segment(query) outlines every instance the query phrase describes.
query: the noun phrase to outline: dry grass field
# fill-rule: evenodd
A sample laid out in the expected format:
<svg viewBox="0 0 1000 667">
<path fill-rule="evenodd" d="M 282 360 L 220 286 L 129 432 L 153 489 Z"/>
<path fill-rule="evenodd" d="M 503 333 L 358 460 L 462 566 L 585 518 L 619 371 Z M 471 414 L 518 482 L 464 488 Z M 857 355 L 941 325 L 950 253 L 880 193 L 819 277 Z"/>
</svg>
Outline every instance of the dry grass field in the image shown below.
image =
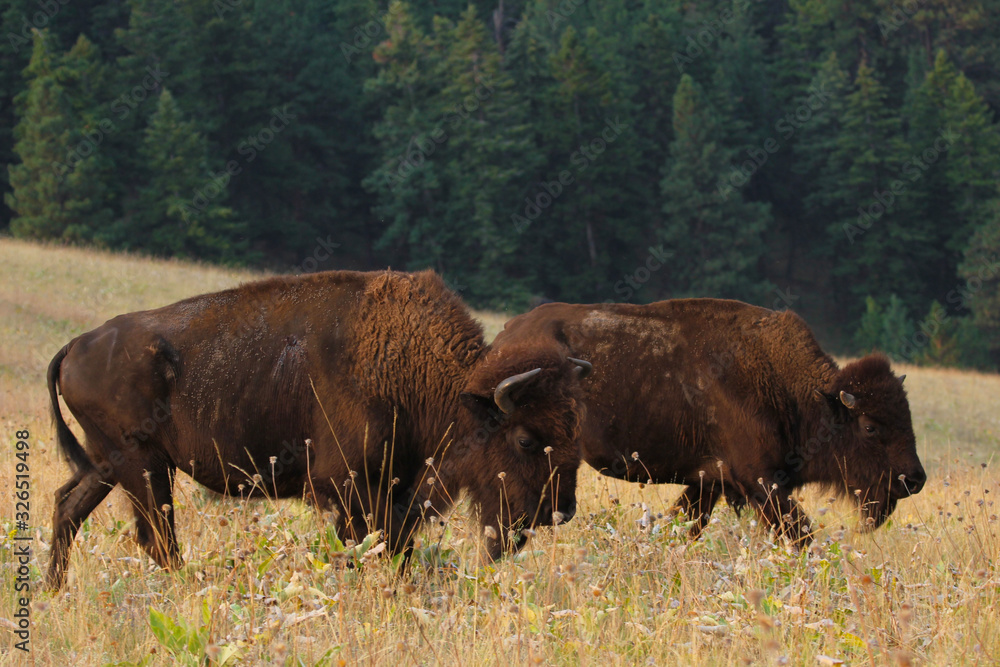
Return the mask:
<svg viewBox="0 0 1000 667">
<path fill-rule="evenodd" d="M 873 534 L 860 534 L 850 505 L 806 491 L 805 508 L 823 527 L 815 544 L 798 554 L 757 527 L 753 515 L 720 507 L 701 541 L 690 543 L 683 524 L 664 515 L 680 487 L 631 485 L 582 470 L 577 517 L 564 527 L 541 529 L 521 554 L 484 567 L 476 560 L 477 531 L 461 505 L 447 524 L 423 532 L 411 570 L 401 578 L 375 542 L 344 546 L 328 531 L 329 520 L 299 501 L 241 501 L 216 497 L 184 478 L 177 482 L 176 507 L 180 542 L 188 565 L 175 574 L 157 570 L 130 539 L 131 512 L 117 490 L 86 522 L 74 547 L 68 583 L 57 596 L 40 591 L 40 578 L 47 565 L 53 492 L 70 476 L 54 445 L 43 373 L 50 359 L 67 340 L 118 313 L 156 306 L 256 277 L 253 273 L 63 248 L 49 248 L 1 239 L 0 252 L 0 486 L 14 489 L 16 430 L 30 430 L 31 510 L 31 653 L 15 650 L 14 492 L 5 492 L 0 507 L 0 664 L 85 665 L 601 664 L 606 665 L 987 665 L 1000 663 L 1000 477 L 995 459 L 1000 439 L 1000 376 L 905 367 L 918 447 L 930 480 L 920 496 L 902 501 L 889 523 Z M 490 336 L 502 327 L 503 316 L 483 316 Z"/>
</svg>

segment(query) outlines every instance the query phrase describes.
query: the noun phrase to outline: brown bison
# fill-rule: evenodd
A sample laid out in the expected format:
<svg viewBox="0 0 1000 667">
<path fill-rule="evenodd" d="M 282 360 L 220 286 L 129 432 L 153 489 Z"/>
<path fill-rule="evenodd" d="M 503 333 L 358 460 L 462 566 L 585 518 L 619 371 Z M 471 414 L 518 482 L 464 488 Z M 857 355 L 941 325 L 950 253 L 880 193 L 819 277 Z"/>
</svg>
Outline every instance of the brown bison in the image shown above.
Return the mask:
<svg viewBox="0 0 1000 667">
<path fill-rule="evenodd" d="M 586 356 L 599 370 L 584 388 L 586 412 L 581 438 L 584 461 L 605 474 L 632 481 L 687 484 L 677 504 L 695 521 L 691 532 L 696 536 L 706 527 L 712 509 L 724 493 L 737 510 L 750 503 L 766 523 L 795 540 L 807 539 L 811 527 L 791 492 L 808 483 L 819 483 L 857 499 L 866 516 L 866 528 L 878 528 L 893 511 L 899 499 L 919 492 L 927 478 L 916 451 L 906 391 L 883 356 L 870 355 L 841 368 L 822 350 L 804 321 L 792 312 L 777 312 L 729 300 L 681 299 L 644 305 L 610 304 L 587 305 L 547 304 L 509 321 L 493 343 L 500 346 L 535 341 L 557 341 L 564 355 Z"/>
<path fill-rule="evenodd" d="M 161 567 L 170 568 L 181 564 L 172 511 L 172 480 L 177 468 L 215 492 L 245 496 L 309 497 L 321 506 L 337 508 L 340 535 L 357 537 L 381 528 L 392 551 L 406 550 L 422 517 L 445 511 L 463 488 L 479 511 L 491 556 L 523 543 L 521 528 L 571 519 L 575 511 L 576 472 L 579 465 L 579 381 L 590 365 L 560 354 L 556 345 L 528 343 L 491 347 L 459 298 L 432 272 L 336 272 L 275 278 L 189 299 L 159 309 L 122 315 L 71 341 L 53 359 L 47 376 L 59 445 L 77 471 L 56 494 L 48 585 L 56 589 L 63 583 L 71 543 L 81 523 L 118 483 L 134 503 L 137 541 Z M 59 408 L 57 388 L 86 435 L 86 450 L 68 428 Z"/>
</svg>

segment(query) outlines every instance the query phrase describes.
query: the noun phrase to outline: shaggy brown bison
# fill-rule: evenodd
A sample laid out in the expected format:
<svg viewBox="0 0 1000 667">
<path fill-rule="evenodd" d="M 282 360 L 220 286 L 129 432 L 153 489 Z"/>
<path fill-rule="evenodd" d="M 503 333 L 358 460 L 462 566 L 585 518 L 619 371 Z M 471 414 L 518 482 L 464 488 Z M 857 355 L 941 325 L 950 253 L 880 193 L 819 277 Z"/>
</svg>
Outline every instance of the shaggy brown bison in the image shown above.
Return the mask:
<svg viewBox="0 0 1000 667">
<path fill-rule="evenodd" d="M 777 312 L 729 300 L 681 299 L 644 305 L 610 304 L 586 305 L 546 304 L 509 321 L 493 345 L 556 341 L 565 355 L 585 356 L 599 369 L 585 387 L 586 416 L 580 439 L 584 460 L 604 474 L 633 481 L 688 484 L 677 504 L 696 522 L 691 531 L 697 536 L 706 526 L 713 507 L 724 493 L 737 510 L 750 503 L 767 523 L 797 541 L 809 536 L 809 521 L 791 496 L 792 491 L 810 482 L 820 483 L 858 500 L 865 513 L 867 528 L 879 527 L 893 511 L 899 499 L 919 492 L 927 478 L 917 454 L 906 392 L 883 356 L 870 355 L 841 368 L 822 350 L 804 321 L 792 312 Z"/>
<path fill-rule="evenodd" d="M 59 445 L 77 471 L 56 495 L 48 586 L 56 589 L 63 583 L 71 543 L 81 523 L 118 483 L 134 503 L 137 541 L 163 568 L 181 564 L 172 511 L 172 480 L 177 468 L 213 491 L 236 495 L 306 496 L 338 510 L 340 535 L 358 537 L 380 528 L 393 551 L 405 550 L 422 517 L 446 510 L 460 490 L 466 490 L 479 513 L 492 557 L 524 541 L 519 528 L 570 519 L 575 511 L 576 472 L 579 465 L 579 379 L 590 365 L 561 354 L 555 344 L 518 343 L 491 348 L 459 298 L 432 272 L 328 272 L 299 277 L 280 277 L 192 298 L 159 309 L 122 315 L 71 341 L 53 359 L 47 375 Z M 65 423 L 58 405 L 57 388 L 86 435 L 85 450 Z"/>
</svg>

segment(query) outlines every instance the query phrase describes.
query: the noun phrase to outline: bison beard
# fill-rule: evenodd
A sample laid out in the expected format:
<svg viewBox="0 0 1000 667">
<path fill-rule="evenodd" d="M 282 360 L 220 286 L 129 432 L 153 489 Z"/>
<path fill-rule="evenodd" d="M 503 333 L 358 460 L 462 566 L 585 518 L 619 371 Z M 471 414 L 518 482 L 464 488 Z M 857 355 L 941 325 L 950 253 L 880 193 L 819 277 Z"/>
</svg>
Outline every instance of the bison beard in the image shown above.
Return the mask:
<svg viewBox="0 0 1000 667">
<path fill-rule="evenodd" d="M 582 362 L 568 359 L 556 345 L 516 344 L 490 347 L 460 299 L 431 271 L 416 274 L 339 272 L 276 278 L 186 300 L 163 308 L 119 316 L 68 343 L 49 364 L 48 383 L 59 445 L 76 472 L 56 493 L 48 587 L 59 588 L 64 581 L 70 546 L 81 523 L 118 483 L 134 505 L 137 541 L 158 564 L 168 569 L 181 564 L 172 508 L 172 480 L 178 469 L 217 493 L 245 496 L 309 497 L 321 507 L 337 509 L 339 535 L 359 539 L 372 530 L 382 530 L 392 552 L 406 551 L 423 518 L 447 511 L 460 490 L 467 490 L 482 520 L 499 538 L 486 544 L 491 557 L 524 543 L 518 527 L 550 524 L 555 510 L 570 519 L 574 511 L 576 471 L 579 464 L 579 380 L 587 371 Z M 67 426 L 59 407 L 58 391 L 86 434 L 86 450 Z"/>
<path fill-rule="evenodd" d="M 900 499 L 919 492 L 927 478 L 916 452 L 909 407 L 901 377 L 894 375 L 885 356 L 870 355 L 841 368 L 822 350 L 806 324 L 793 312 L 776 312 L 734 301 L 711 299 L 680 299 L 644 305 L 616 304 L 577 305 L 549 303 L 509 321 L 494 343 L 501 346 L 519 341 L 555 341 L 565 355 L 586 357 L 599 369 L 584 387 L 585 416 L 580 435 L 584 461 L 604 474 L 637 482 L 687 484 L 676 505 L 693 521 L 692 534 L 697 537 L 707 525 L 713 508 L 724 495 L 736 510 L 751 506 L 766 524 L 795 541 L 808 541 L 812 529 L 808 519 L 793 497 L 795 490 L 814 482 L 858 503 L 864 531 L 883 525 Z"/>
</svg>

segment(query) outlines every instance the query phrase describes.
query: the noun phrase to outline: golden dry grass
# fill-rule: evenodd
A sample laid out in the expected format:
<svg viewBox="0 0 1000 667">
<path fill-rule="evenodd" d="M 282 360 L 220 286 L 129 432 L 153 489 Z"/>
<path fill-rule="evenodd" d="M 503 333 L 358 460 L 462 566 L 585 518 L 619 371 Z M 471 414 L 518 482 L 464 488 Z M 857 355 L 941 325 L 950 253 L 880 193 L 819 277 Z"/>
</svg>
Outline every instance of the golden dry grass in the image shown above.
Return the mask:
<svg viewBox="0 0 1000 667">
<path fill-rule="evenodd" d="M 679 487 L 629 485 L 582 470 L 577 519 L 557 529 L 542 529 L 520 555 L 482 568 L 476 558 L 477 531 L 461 506 L 448 523 L 425 531 L 410 573 L 400 579 L 387 559 L 348 553 L 327 534 L 327 521 L 301 502 L 220 500 L 186 479 L 178 480 L 176 509 L 180 539 L 188 564 L 177 574 L 158 571 L 128 538 L 132 514 L 117 491 L 89 518 L 74 548 L 68 585 L 56 596 L 39 591 L 39 579 L 47 564 L 52 495 L 70 475 L 54 448 L 43 375 L 49 359 L 68 339 L 118 313 L 165 304 L 189 295 L 231 286 L 256 274 L 65 248 L 51 248 L 0 239 L 0 415 L 4 445 L 0 453 L 0 484 L 13 488 L 15 429 L 30 429 L 34 546 L 32 655 L 15 652 L 9 624 L 15 605 L 12 557 L 13 502 L 9 493 L 1 505 L 0 581 L 0 664 L 29 661 L 44 665 L 173 664 L 227 663 L 288 665 L 343 664 L 654 664 L 658 665 L 817 664 L 996 664 L 1000 651 L 1000 590 L 996 455 L 1000 429 L 1000 376 L 911 367 L 905 370 L 920 453 L 930 478 L 924 493 L 902 502 L 889 524 L 873 534 L 858 534 L 852 508 L 806 492 L 805 507 L 824 526 L 813 549 L 798 555 L 757 529 L 752 516 L 720 507 L 702 541 L 689 543 L 684 525 L 663 516 Z M 490 336 L 502 327 L 504 317 L 483 315 Z"/>
</svg>

